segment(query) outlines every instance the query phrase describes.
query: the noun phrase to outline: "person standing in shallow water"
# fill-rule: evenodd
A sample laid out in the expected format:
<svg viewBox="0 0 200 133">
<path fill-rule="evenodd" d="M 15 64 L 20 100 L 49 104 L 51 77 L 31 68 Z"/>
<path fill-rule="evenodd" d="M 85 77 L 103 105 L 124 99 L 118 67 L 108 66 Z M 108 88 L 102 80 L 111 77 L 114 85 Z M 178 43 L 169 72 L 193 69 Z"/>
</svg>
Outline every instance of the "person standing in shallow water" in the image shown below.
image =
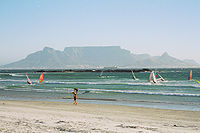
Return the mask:
<svg viewBox="0 0 200 133">
<path fill-rule="evenodd" d="M 78 89 L 76 88 L 74 88 L 74 93 L 73 91 L 74 97 L 74 104 L 78 105 L 77 104 L 77 99 Z"/>
</svg>

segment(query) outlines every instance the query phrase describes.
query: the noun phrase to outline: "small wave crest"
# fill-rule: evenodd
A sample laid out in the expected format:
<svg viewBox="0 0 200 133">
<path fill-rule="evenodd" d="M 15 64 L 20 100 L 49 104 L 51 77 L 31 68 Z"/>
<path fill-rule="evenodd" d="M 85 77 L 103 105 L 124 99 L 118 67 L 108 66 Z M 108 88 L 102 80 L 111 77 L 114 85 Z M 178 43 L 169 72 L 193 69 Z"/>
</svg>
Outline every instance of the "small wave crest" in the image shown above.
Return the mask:
<svg viewBox="0 0 200 133">
<path fill-rule="evenodd" d="M 13 73 L 9 73 L 8 75 L 15 77 L 15 76 L 20 77 L 24 76 L 24 75 Z"/>
<path fill-rule="evenodd" d="M 21 80 L 9 79 L 3 79 L 1 80 L 0 81 L 3 82 L 26 82 L 26 80 Z"/>
<path fill-rule="evenodd" d="M 85 91 L 86 91 L 86 90 L 90 92 L 91 93 L 106 92 L 120 93 L 135 94 L 139 94 L 154 95 L 158 95 L 173 96 L 187 96 L 200 97 L 200 94 L 185 93 L 181 93 L 175 92 L 176 93 L 170 92 L 157 92 L 145 91 L 129 90 L 113 90 L 97 89 L 81 89 Z"/>
</svg>

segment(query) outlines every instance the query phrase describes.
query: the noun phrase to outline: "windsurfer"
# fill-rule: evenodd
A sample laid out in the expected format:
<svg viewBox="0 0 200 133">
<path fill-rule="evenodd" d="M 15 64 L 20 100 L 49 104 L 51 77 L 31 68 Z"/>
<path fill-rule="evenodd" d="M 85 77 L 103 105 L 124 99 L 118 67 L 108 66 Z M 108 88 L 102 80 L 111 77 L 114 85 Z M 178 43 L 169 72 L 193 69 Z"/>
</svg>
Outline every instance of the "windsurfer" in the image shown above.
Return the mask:
<svg viewBox="0 0 200 133">
<path fill-rule="evenodd" d="M 32 84 L 31 81 L 28 80 L 27 82 L 28 84 Z"/>
<path fill-rule="evenodd" d="M 39 83 L 42 83 L 44 79 L 43 74 L 42 72 L 39 79 Z"/>
<path fill-rule="evenodd" d="M 27 83 L 32 85 L 32 83 L 29 78 L 27 74 L 26 75 L 27 79 Z"/>
</svg>

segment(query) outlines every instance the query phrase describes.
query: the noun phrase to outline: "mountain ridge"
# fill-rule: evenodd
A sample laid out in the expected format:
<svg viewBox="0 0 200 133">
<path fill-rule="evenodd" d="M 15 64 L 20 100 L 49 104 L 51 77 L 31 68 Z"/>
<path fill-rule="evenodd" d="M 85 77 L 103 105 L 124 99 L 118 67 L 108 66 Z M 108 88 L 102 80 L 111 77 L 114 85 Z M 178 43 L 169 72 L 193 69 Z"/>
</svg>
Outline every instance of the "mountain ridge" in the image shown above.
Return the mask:
<svg viewBox="0 0 200 133">
<path fill-rule="evenodd" d="M 123 49 L 119 46 L 88 46 L 86 47 L 66 47 L 63 51 L 57 50 L 54 49 L 49 47 L 45 47 L 41 50 L 30 54 L 25 58 L 21 60 L 8 64 L 1 66 L 0 67 L 1 68 L 27 68 L 31 69 L 56 68 L 63 68 L 61 69 L 70 68 L 80 68 L 101 67 L 115 66 L 124 67 L 142 68 L 153 67 L 158 68 L 181 67 L 199 67 L 200 65 L 193 60 L 180 60 L 176 58 L 172 57 L 166 52 L 165 52 L 160 56 L 151 56 L 148 54 L 134 54 L 129 51 L 130 50 Z"/>
</svg>

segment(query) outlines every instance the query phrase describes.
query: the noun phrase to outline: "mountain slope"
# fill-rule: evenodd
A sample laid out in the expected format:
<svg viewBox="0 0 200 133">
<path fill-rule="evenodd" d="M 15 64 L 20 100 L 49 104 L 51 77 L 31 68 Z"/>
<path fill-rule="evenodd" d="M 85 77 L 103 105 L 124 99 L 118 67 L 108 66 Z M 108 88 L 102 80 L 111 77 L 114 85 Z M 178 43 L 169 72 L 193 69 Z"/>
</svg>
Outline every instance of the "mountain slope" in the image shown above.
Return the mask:
<svg viewBox="0 0 200 133">
<path fill-rule="evenodd" d="M 110 66 L 133 67 L 199 67 L 199 64 L 192 60 L 185 60 L 183 61 L 170 56 L 169 56 L 167 52 L 160 56 L 151 56 L 147 54 L 133 54 L 129 51 L 128 50 L 122 49 L 118 46 L 100 46 L 96 47 L 66 47 L 63 51 L 55 50 L 52 48 L 46 47 L 41 51 L 36 52 L 29 55 L 26 58 L 19 61 L 2 66 L 0 67 L 3 68 L 27 68 L 31 69 L 44 68 L 82 68 L 102 66 L 102 67 L 106 66 Z"/>
</svg>

